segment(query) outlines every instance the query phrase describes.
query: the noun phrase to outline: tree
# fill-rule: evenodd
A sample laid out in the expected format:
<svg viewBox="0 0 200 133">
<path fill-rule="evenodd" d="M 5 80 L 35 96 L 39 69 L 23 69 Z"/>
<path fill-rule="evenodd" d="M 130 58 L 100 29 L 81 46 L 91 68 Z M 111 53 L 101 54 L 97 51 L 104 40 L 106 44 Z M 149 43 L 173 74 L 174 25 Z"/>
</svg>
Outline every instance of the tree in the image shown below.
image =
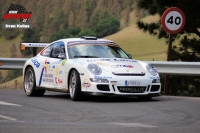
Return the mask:
<svg viewBox="0 0 200 133">
<path fill-rule="evenodd" d="M 97 37 L 103 37 L 109 35 L 110 35 L 117 32 L 119 30 L 120 26 L 120 21 L 114 17 L 109 17 L 104 19 L 103 19 L 99 21 L 94 29 L 94 30 L 96 33 Z"/>
<path fill-rule="evenodd" d="M 85 36 L 96 36 L 96 33 L 90 29 L 86 29 L 88 30 L 82 31 L 78 34 L 78 37 Z"/>
<path fill-rule="evenodd" d="M 200 14 L 199 16 L 200 8 L 200 1 L 198 0 L 194 0 L 190 1 L 186 0 L 147 0 L 138 0 L 138 3 L 137 3 L 140 8 L 145 9 L 152 15 L 158 14 L 160 17 L 166 9 L 170 7 L 177 7 L 181 9 L 184 13 L 186 17 L 186 22 L 185 26 L 183 30 L 177 34 L 173 34 L 173 41 L 176 40 L 180 41 L 179 46 L 173 46 L 173 47 L 171 51 L 171 60 L 174 61 L 186 61 L 195 62 L 200 61 L 200 30 L 197 28 L 200 28 Z M 172 76 L 170 79 L 169 88 L 170 86 L 170 94 L 175 95 L 183 95 L 187 94 L 189 95 L 196 96 L 197 92 L 198 93 L 200 97 L 200 86 L 199 88 L 200 81 L 200 77 L 193 77 Z M 168 38 L 168 34 L 163 30 L 160 24 L 160 20 L 156 23 L 152 23 L 148 24 L 141 21 L 137 22 L 138 27 L 144 31 L 148 32 L 153 35 L 157 36 L 159 38 Z M 192 88 L 193 94 L 190 93 Z"/>
<path fill-rule="evenodd" d="M 31 29 L 26 29 L 23 34 L 22 39 L 21 37 L 22 41 L 22 42 L 26 42 L 37 43 L 40 41 L 40 37 L 39 34 L 36 33 L 35 30 Z M 30 50 L 35 50 L 32 48 L 26 48 L 26 50 L 20 50 L 23 55 L 29 55 L 33 52 Z"/>
<path fill-rule="evenodd" d="M 77 37 L 79 33 L 81 30 L 81 28 L 79 27 L 72 27 L 70 28 L 66 29 L 68 30 L 62 30 L 58 32 L 51 35 L 50 37 L 50 41 L 54 41 L 60 39 L 73 37 Z"/>
</svg>

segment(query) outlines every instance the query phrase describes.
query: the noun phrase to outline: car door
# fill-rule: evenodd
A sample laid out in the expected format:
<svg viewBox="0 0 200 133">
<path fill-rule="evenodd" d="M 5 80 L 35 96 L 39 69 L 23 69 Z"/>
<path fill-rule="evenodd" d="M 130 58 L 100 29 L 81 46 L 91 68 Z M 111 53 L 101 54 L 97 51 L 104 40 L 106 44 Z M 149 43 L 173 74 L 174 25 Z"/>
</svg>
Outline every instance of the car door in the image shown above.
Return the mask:
<svg viewBox="0 0 200 133">
<path fill-rule="evenodd" d="M 50 56 L 49 65 L 49 70 L 52 75 L 53 75 L 54 85 L 56 89 L 66 89 L 66 82 L 65 69 L 66 58 L 65 47 L 64 42 L 60 41 L 58 42 L 56 42 L 53 46 Z"/>
<path fill-rule="evenodd" d="M 50 70 L 50 61 L 51 57 L 50 56 L 52 49 L 54 45 L 55 44 L 52 44 L 40 52 L 40 56 L 41 54 L 39 61 L 40 59 L 40 63 L 43 67 L 41 73 L 40 71 L 40 75 L 38 79 L 39 79 L 39 83 L 38 86 L 42 87 L 53 88 L 54 83 L 53 76 Z"/>
</svg>

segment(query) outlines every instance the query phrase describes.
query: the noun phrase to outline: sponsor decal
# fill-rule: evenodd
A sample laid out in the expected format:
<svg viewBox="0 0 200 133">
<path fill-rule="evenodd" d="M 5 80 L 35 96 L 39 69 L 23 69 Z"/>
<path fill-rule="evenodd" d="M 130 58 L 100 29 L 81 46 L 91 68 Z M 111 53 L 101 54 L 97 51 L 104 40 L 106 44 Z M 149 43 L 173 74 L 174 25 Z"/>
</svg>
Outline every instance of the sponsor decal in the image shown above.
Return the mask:
<svg viewBox="0 0 200 133">
<path fill-rule="evenodd" d="M 96 62 L 94 63 L 98 65 L 109 66 L 110 64 L 111 63 L 104 62 Z"/>
<path fill-rule="evenodd" d="M 31 59 L 31 60 L 36 67 L 39 68 L 40 64 L 37 60 L 38 59 Z"/>
<path fill-rule="evenodd" d="M 42 81 L 42 77 L 44 70 L 44 69 L 43 67 L 40 75 L 39 84 L 38 86 L 40 86 Z"/>
<path fill-rule="evenodd" d="M 92 60 L 87 60 L 87 62 L 98 62 L 101 61 L 99 62 L 104 61 L 110 61 L 110 59 L 94 59 Z"/>
<path fill-rule="evenodd" d="M 63 60 L 61 63 L 61 66 L 64 66 L 67 60 Z"/>
<path fill-rule="evenodd" d="M 55 80 L 56 84 L 62 84 L 63 83 L 62 79 L 55 77 Z"/>
<path fill-rule="evenodd" d="M 108 79 L 112 79 L 112 77 L 108 76 L 103 76 L 95 75 L 94 78 L 99 78 Z"/>
<path fill-rule="evenodd" d="M 108 41 L 72 41 L 67 43 L 68 45 L 79 44 L 115 44 L 115 43 Z"/>
<path fill-rule="evenodd" d="M 59 71 L 59 74 L 62 74 L 62 71 Z"/>
<path fill-rule="evenodd" d="M 57 76 L 59 73 L 59 68 L 57 66 L 55 70 L 56 74 Z"/>
<path fill-rule="evenodd" d="M 43 74 L 42 77 L 43 77 L 42 81 L 45 82 L 54 82 L 53 79 L 53 74 Z"/>
<path fill-rule="evenodd" d="M 45 69 L 44 67 L 45 71 L 46 74 L 48 69 L 49 71 L 49 66 L 50 62 L 48 61 L 51 60 L 47 58 L 46 60 L 45 58 L 45 64 L 44 62 L 45 65 Z"/>
<path fill-rule="evenodd" d="M 30 24 L 25 24 L 31 17 L 32 16 L 32 12 L 28 12 L 24 7 L 18 4 L 11 4 L 9 8 L 5 14 L 4 15 L 2 19 L 2 21 L 10 19 L 19 19 L 21 23 L 2 23 L 2 28 L 7 28 L 11 29 L 16 28 L 30 28 L 34 27 Z"/>
<path fill-rule="evenodd" d="M 115 65 L 111 65 L 111 67 L 116 68 L 133 68 L 133 66 L 131 65 L 126 65 L 119 64 Z"/>
<path fill-rule="evenodd" d="M 137 62 L 137 61 L 129 59 L 114 59 L 114 61 L 118 61 L 131 62 Z"/>
<path fill-rule="evenodd" d="M 79 60 L 74 60 L 75 61 L 72 63 L 77 63 L 81 65 L 84 65 L 85 63 Z"/>
<path fill-rule="evenodd" d="M 85 88 L 86 88 L 87 91 L 87 88 L 91 86 L 91 83 L 89 81 L 88 83 L 86 79 L 82 84 L 82 87 Z"/>
<path fill-rule="evenodd" d="M 61 60 L 51 61 L 51 64 L 59 64 L 64 60 L 59 59 Z"/>
</svg>

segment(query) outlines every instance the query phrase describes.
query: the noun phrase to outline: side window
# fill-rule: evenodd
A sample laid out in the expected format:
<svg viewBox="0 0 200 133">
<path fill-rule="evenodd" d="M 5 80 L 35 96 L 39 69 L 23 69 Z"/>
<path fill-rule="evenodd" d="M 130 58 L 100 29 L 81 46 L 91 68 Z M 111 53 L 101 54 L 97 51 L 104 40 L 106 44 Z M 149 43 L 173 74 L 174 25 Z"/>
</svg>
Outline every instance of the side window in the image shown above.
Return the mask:
<svg viewBox="0 0 200 133">
<path fill-rule="evenodd" d="M 49 46 L 45 49 L 40 52 L 41 55 L 49 57 L 54 44 L 53 44 Z"/>
<path fill-rule="evenodd" d="M 50 57 L 55 58 L 64 58 L 62 59 L 66 58 L 66 56 L 64 42 L 55 42 L 57 43 L 53 44 L 53 47 L 51 52 Z"/>
</svg>

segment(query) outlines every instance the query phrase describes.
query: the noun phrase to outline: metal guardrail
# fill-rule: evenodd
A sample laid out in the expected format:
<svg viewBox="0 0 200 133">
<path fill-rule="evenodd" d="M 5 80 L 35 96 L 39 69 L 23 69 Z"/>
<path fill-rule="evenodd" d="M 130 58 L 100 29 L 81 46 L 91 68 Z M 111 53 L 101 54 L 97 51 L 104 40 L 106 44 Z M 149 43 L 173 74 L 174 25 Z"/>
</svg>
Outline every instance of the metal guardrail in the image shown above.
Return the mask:
<svg viewBox="0 0 200 133">
<path fill-rule="evenodd" d="M 0 70 L 16 70 L 23 69 L 24 63 L 25 65 L 26 60 L 28 60 L 28 58 L 0 58 Z"/>
<path fill-rule="evenodd" d="M 156 68 L 160 74 L 167 75 L 177 75 L 194 76 L 200 76 L 200 62 L 184 62 L 164 61 L 144 61 L 151 64 L 156 67 Z M 29 58 L 0 58 L 0 70 L 17 70 L 22 69 L 25 62 Z"/>
<path fill-rule="evenodd" d="M 151 64 L 156 67 L 157 71 L 158 69 L 159 74 L 170 75 L 177 75 L 194 76 L 200 76 L 200 62 L 182 62 L 166 61 L 144 61 L 147 62 Z"/>
</svg>

